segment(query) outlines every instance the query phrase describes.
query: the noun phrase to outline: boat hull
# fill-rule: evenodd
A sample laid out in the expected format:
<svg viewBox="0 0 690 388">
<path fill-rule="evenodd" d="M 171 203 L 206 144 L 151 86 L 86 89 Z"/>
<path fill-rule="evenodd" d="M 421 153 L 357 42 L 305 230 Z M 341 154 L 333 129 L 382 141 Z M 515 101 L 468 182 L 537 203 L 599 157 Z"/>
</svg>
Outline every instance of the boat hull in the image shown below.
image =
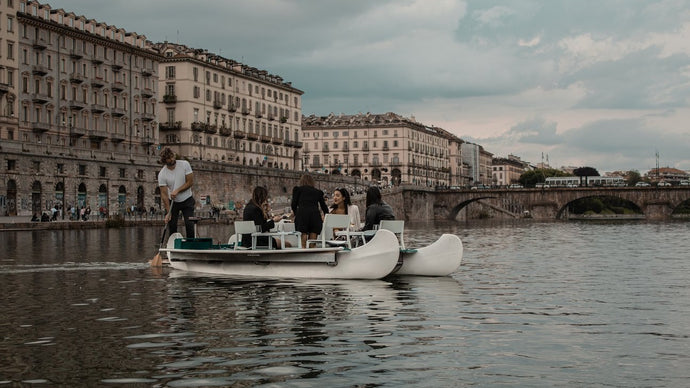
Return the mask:
<svg viewBox="0 0 690 388">
<path fill-rule="evenodd" d="M 401 252 L 402 258 L 402 266 L 393 274 L 398 275 L 433 276 L 447 276 L 454 272 L 460 267 L 463 254 L 463 245 L 461 240 L 458 236 L 451 234 L 443 234 L 439 239 L 430 245 L 419 249 L 413 252 Z"/>
<path fill-rule="evenodd" d="M 345 279 L 380 279 L 390 274 L 396 267 L 398 260 L 397 240 L 394 234 L 388 231 L 382 230 L 366 245 L 348 250 L 336 248 L 315 249 L 254 250 L 210 249 L 176 249 L 172 247 L 172 235 L 167 248 L 161 250 L 167 252 L 171 267 L 180 270 L 225 275 L 262 277 L 267 278 L 322 278 Z"/>
</svg>

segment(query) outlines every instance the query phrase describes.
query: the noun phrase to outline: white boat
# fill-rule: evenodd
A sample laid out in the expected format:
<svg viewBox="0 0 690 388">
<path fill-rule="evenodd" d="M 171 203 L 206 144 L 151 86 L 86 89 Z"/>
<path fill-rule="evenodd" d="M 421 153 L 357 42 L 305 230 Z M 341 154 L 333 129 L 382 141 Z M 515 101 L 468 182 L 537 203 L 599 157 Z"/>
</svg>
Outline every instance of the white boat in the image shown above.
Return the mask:
<svg viewBox="0 0 690 388">
<path fill-rule="evenodd" d="M 341 247 L 313 248 L 306 249 L 292 248 L 277 250 L 262 249 L 248 250 L 236 250 L 222 246 L 198 249 L 175 248 L 175 240 L 182 238 L 180 234 L 171 234 L 166 248 L 160 250 L 168 255 L 170 266 L 175 269 L 214 274 L 263 277 L 304 278 L 361 279 L 380 279 L 390 274 L 397 266 L 399 255 L 397 239 L 393 233 L 383 230 L 378 232 L 370 242 L 365 245 L 351 249 L 345 249 Z"/>
<path fill-rule="evenodd" d="M 439 239 L 430 245 L 419 249 L 401 249 L 401 257 L 402 265 L 392 274 L 399 275 L 436 276 L 447 276 L 454 272 L 460 267 L 463 254 L 463 245 L 461 240 L 458 236 L 451 234 L 443 234 Z"/>
<path fill-rule="evenodd" d="M 377 231 L 373 238 L 364 245 L 350 249 L 339 247 L 315 248 L 290 248 L 278 250 L 261 249 L 247 250 L 235 250 L 227 246 L 199 247 L 188 248 L 175 246 L 175 240 L 182 240 L 182 235 L 178 233 L 171 235 L 166 247 L 160 250 L 166 253 L 171 267 L 180 270 L 214 274 L 242 276 L 294 278 L 363 279 L 381 279 L 390 275 L 448 276 L 460 267 L 464 247 L 459 237 L 451 234 L 444 234 L 436 241 L 430 245 L 419 249 L 400 249 L 395 233 L 382 229 Z"/>
</svg>

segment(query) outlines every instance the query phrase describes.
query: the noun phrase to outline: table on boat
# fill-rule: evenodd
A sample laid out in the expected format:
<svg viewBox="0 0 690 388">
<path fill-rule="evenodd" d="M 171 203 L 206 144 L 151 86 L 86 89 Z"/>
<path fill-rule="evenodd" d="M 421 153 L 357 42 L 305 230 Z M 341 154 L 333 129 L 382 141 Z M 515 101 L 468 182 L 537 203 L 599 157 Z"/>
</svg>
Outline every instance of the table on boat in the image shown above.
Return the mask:
<svg viewBox="0 0 690 388">
<path fill-rule="evenodd" d="M 353 237 L 357 237 L 361 238 L 362 245 L 366 243 L 366 238 L 368 238 L 372 237 L 376 234 L 377 230 L 365 230 L 363 231 L 337 231 L 335 234 L 337 237 L 350 235 L 348 236 Z"/>
<path fill-rule="evenodd" d="M 279 238 L 281 246 L 281 249 L 285 249 L 285 236 L 297 236 L 298 248 L 302 248 L 301 241 L 301 232 L 293 231 L 288 232 L 284 231 L 276 231 L 274 232 L 255 232 L 251 234 L 252 238 L 252 249 L 256 249 L 256 245 L 257 237 L 268 237 L 268 249 L 273 249 L 273 237 Z"/>
</svg>

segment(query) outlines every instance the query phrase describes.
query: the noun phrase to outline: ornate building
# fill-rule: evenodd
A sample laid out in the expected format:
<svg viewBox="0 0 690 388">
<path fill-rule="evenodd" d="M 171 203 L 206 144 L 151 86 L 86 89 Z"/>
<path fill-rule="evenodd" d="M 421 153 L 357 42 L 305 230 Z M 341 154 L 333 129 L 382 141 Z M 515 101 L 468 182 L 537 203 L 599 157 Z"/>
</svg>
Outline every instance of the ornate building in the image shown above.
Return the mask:
<svg viewBox="0 0 690 388">
<path fill-rule="evenodd" d="M 440 185 L 445 186 L 449 185 L 449 140 L 446 132 L 438 128 L 426 126 L 414 120 L 390 112 L 383 114 L 331 115 L 322 117 L 312 116 L 303 118 L 304 166 L 310 171 L 332 174 L 342 174 L 356 176 L 385 185 L 390 184 L 396 185 L 404 183 L 434 187 Z"/>
<path fill-rule="evenodd" d="M 159 93 L 163 97 L 159 102 L 159 120 L 161 143 L 173 147 L 181 155 L 198 160 L 208 160 L 243 165 L 255 165 L 285 169 L 301 169 L 300 151 L 302 144 L 300 140 L 301 120 L 301 96 L 303 92 L 293 87 L 278 76 L 202 50 L 165 42 L 153 46 L 161 55 Z"/>
<path fill-rule="evenodd" d="M 133 205 L 141 207 L 153 205 L 156 190 L 155 177 L 156 156 L 153 146 L 157 142 L 156 93 L 159 55 L 151 50 L 145 36 L 134 33 L 34 1 L 20 0 L 16 13 L 7 13 L 7 19 L 16 18 L 3 33 L 4 48 L 15 50 L 9 57 L 16 58 L 16 73 L 11 65 L 4 65 L 7 82 L 15 87 L 3 95 L 5 107 L 0 136 L 2 151 L 0 189 L 2 213 L 10 215 L 39 213 L 51 207 L 74 206 L 106 207 L 116 211 Z M 10 102 L 14 93 L 19 100 Z M 17 102 L 16 109 L 10 107 Z"/>
</svg>

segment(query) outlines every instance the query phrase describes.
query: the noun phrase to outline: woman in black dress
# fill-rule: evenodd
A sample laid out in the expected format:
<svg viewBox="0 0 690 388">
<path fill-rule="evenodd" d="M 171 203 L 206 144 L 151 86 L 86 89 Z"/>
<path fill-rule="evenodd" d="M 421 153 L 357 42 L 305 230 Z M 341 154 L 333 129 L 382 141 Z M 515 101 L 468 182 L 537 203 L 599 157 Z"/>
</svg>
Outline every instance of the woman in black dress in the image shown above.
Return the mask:
<svg viewBox="0 0 690 388">
<path fill-rule="evenodd" d="M 269 214 L 270 210 L 268 206 L 268 192 L 266 188 L 258 186 L 253 189 L 252 198 L 245 207 L 243 213 L 243 221 L 254 221 L 254 224 L 261 227 L 261 232 L 266 232 L 275 227 L 275 222 L 279 221 L 282 217 L 277 215 L 271 218 Z M 251 246 L 251 235 L 246 234 L 242 236 L 242 246 L 249 247 Z M 268 236 L 257 237 L 257 246 L 268 246 Z M 273 245 L 274 247 L 279 248 L 280 246 L 274 238 Z M 287 242 L 285 246 L 290 246 Z"/>
<path fill-rule="evenodd" d="M 307 239 L 314 240 L 321 231 L 323 223 L 323 215 L 328 214 L 328 207 L 325 201 L 323 191 L 316 188 L 312 177 L 308 174 L 304 174 L 300 179 L 299 185 L 293 189 L 291 205 L 292 210 L 295 215 L 295 230 L 301 232 L 302 246 L 306 248 Z M 319 212 L 319 205 L 323 213 Z"/>
</svg>

